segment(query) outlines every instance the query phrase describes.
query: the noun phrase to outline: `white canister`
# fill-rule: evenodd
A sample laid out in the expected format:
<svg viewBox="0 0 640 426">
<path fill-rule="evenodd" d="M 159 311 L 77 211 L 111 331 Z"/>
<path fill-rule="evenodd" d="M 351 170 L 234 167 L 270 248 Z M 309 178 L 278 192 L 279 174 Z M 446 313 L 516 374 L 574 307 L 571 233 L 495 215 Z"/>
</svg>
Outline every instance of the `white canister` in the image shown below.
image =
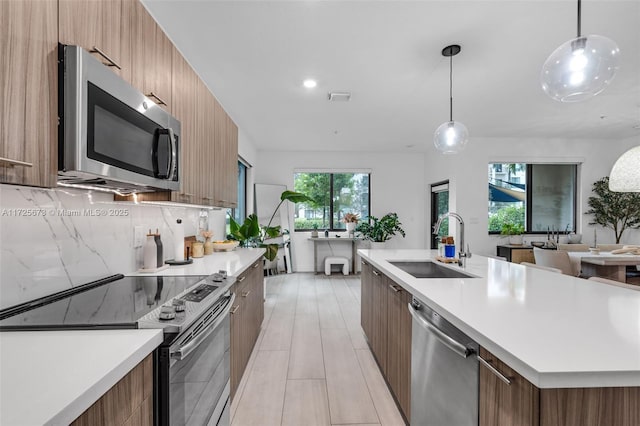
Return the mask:
<svg viewBox="0 0 640 426">
<path fill-rule="evenodd" d="M 149 233 L 147 236 L 146 241 L 143 247 L 143 269 L 157 269 L 157 246 L 155 242 L 155 238 L 154 234 Z"/>
<path fill-rule="evenodd" d="M 184 228 L 181 219 L 177 219 L 176 224 L 174 228 L 174 260 L 178 262 L 184 261 Z"/>
</svg>

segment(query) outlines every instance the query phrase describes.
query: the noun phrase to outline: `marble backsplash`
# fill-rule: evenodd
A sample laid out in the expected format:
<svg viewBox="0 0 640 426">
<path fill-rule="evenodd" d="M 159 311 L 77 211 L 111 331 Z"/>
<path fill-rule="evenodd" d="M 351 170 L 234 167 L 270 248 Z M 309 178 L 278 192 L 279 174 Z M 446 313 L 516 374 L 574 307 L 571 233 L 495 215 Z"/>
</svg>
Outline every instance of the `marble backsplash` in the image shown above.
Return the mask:
<svg viewBox="0 0 640 426">
<path fill-rule="evenodd" d="M 145 235 L 149 229 L 159 230 L 163 242 L 165 259 L 173 258 L 173 226 L 179 217 L 183 220 L 185 235 L 196 235 L 201 209 L 197 208 L 114 202 L 111 194 L 98 192 L 63 189 L 44 189 L 6 185 L 0 185 L 0 309 L 80 285 L 99 278 L 119 273 L 131 273 L 142 267 L 142 248 L 134 248 L 134 226 L 143 226 Z M 209 229 L 214 232 L 214 239 L 224 239 L 225 219 L 226 210 L 204 210 L 208 216 Z"/>
</svg>

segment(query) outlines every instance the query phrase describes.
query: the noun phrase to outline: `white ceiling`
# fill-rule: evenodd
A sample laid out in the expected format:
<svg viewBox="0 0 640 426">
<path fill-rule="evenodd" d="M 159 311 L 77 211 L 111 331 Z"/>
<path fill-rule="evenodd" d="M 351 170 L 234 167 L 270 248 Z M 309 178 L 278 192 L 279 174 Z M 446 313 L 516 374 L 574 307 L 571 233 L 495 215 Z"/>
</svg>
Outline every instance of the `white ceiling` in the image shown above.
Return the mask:
<svg viewBox="0 0 640 426">
<path fill-rule="evenodd" d="M 601 34 L 616 41 L 621 51 L 621 68 L 610 87 L 595 98 L 582 103 L 564 104 L 552 100 L 543 93 L 538 79 L 543 62 L 555 48 L 576 35 L 576 0 L 504 1 L 238 1 L 144 0 L 146 6 L 239 126 L 261 150 L 358 151 L 432 150 L 433 131 L 448 118 L 448 60 L 441 56 L 441 49 L 448 44 L 459 43 L 463 51 L 453 59 L 454 83 L 454 119 L 467 125 L 473 142 L 474 137 L 594 138 L 614 140 L 640 135 L 640 89 L 640 1 L 582 1 L 582 34 Z M 327 100 L 328 91 L 351 91 L 353 99 L 346 103 L 332 103 Z M 319 80 L 314 90 L 305 89 L 301 82 L 309 76 Z"/>
</svg>

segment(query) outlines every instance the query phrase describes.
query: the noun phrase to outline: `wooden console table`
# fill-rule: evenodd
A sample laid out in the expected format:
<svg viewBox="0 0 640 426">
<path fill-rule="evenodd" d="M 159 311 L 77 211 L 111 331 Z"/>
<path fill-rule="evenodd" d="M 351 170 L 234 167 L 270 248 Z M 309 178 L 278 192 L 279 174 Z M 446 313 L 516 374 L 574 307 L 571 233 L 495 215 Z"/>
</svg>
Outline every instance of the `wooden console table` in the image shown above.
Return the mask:
<svg viewBox="0 0 640 426">
<path fill-rule="evenodd" d="M 356 271 L 356 244 L 359 239 L 352 237 L 319 237 L 315 238 L 307 238 L 314 243 L 314 273 L 318 275 L 317 262 L 317 249 L 318 243 L 346 242 L 350 242 L 352 246 L 351 265 L 350 273 L 355 275 Z"/>
<path fill-rule="evenodd" d="M 524 262 L 535 263 L 535 260 L 533 251 L 533 247 L 528 245 L 515 245 L 508 244 L 504 245 L 497 245 L 497 256 L 506 258 L 508 262 L 519 263 Z"/>
</svg>

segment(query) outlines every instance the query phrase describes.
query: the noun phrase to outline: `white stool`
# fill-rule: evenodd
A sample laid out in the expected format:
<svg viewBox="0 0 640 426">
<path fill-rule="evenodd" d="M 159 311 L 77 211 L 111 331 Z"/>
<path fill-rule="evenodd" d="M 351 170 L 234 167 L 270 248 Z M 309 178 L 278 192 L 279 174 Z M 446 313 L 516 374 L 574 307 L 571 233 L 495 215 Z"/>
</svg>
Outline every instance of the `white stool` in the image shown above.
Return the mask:
<svg viewBox="0 0 640 426">
<path fill-rule="evenodd" d="M 342 272 L 345 276 L 349 274 L 349 260 L 345 257 L 325 257 L 325 275 L 331 275 L 331 265 L 342 265 Z"/>
</svg>

